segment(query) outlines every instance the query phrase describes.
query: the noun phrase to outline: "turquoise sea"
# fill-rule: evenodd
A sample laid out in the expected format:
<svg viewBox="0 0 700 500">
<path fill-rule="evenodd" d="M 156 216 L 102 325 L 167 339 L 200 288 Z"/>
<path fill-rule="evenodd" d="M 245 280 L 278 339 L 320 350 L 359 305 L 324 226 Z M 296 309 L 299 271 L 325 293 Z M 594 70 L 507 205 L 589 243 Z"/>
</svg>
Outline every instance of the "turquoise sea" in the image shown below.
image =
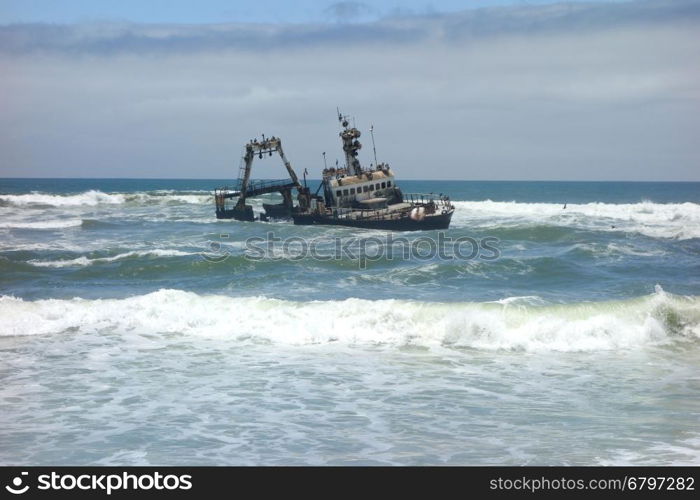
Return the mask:
<svg viewBox="0 0 700 500">
<path fill-rule="evenodd" d="M 449 231 L 392 233 L 349 228 L 216 220 L 212 192 L 226 180 L 65 179 L 0 179 L 0 463 L 8 465 L 199 465 L 348 464 L 659 465 L 700 463 L 700 183 L 402 181 L 403 192 L 447 193 L 457 208 Z M 487 237 L 497 250 L 459 258 L 430 250 L 437 238 L 481 242 Z M 250 237 L 264 242 L 265 252 L 251 251 Z M 422 251 L 388 253 L 397 244 Z M 304 244 L 332 258 L 313 258 Z M 337 248 L 353 249 L 355 255 L 337 254 Z M 252 203 L 259 212 L 262 198 Z"/>
</svg>

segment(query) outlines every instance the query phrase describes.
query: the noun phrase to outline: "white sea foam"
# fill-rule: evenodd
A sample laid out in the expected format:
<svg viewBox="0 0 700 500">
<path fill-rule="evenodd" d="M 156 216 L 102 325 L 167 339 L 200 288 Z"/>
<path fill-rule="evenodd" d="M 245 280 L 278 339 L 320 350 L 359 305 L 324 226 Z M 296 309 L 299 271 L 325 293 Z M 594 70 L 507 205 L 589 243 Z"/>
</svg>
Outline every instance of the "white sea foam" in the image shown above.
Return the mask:
<svg viewBox="0 0 700 500">
<path fill-rule="evenodd" d="M 524 305 L 526 306 L 539 305 L 543 305 L 546 303 L 545 300 L 538 296 L 516 296 L 512 297 L 508 297 L 494 302 L 503 305 L 520 306 Z"/>
<path fill-rule="evenodd" d="M 69 195 L 62 195 L 33 192 L 28 194 L 12 195 L 0 195 L 0 201 L 13 206 L 27 206 L 38 205 L 58 207 L 69 206 L 95 206 L 99 204 L 120 204 L 126 201 L 125 195 L 121 194 L 110 194 L 97 190 L 90 190 L 82 193 Z"/>
<path fill-rule="evenodd" d="M 617 255 L 641 257 L 661 256 L 665 254 L 664 250 L 656 249 L 643 249 L 627 244 L 608 243 L 605 249 L 609 255 Z"/>
<path fill-rule="evenodd" d="M 700 461 L 700 434 L 695 433 L 689 437 L 671 443 L 659 442 L 653 442 L 649 445 L 641 449 L 633 450 L 615 450 L 611 458 L 599 459 L 599 464 L 605 466 L 655 466 L 662 464 L 673 466 L 696 466 Z"/>
<path fill-rule="evenodd" d="M 0 241 L 0 251 L 29 251 L 33 252 L 38 251 L 66 251 L 79 252 L 87 250 L 85 246 L 62 240 L 53 240 L 43 243 L 39 243 L 33 242 L 29 243 L 25 242 L 19 242 L 8 239 L 9 240 Z"/>
<path fill-rule="evenodd" d="M 688 202 L 682 203 L 659 203 L 645 202 L 630 204 L 589 203 L 585 204 L 568 204 L 564 210 L 563 204 L 542 203 L 499 202 L 487 201 L 455 201 L 456 211 L 453 217 L 453 226 L 501 227 L 515 227 L 526 224 L 531 225 L 538 224 L 610 231 L 636 232 L 653 237 L 684 239 L 700 237 L 700 204 Z"/>
<path fill-rule="evenodd" d="M 193 195 L 189 194 L 181 195 L 177 195 L 173 194 L 167 196 L 167 200 L 171 201 L 175 201 L 183 203 L 194 204 L 198 204 L 213 203 L 213 196 L 209 195 Z"/>
<path fill-rule="evenodd" d="M 21 207 L 64 207 L 87 206 L 93 207 L 99 205 L 118 205 L 126 203 L 169 203 L 202 204 L 211 203 L 213 199 L 212 195 L 205 192 L 198 192 L 186 191 L 182 192 L 170 190 L 164 191 L 126 193 L 107 193 L 97 190 L 90 190 L 82 193 L 61 195 L 34 191 L 26 194 L 6 194 L 0 195 L 0 204 Z"/>
<path fill-rule="evenodd" d="M 140 192 L 132 193 L 126 196 L 126 201 L 146 204 L 161 203 L 167 203 L 202 204 L 213 204 L 213 195 L 209 194 L 191 194 L 187 192 L 185 194 L 175 191 L 169 192 Z"/>
<path fill-rule="evenodd" d="M 54 220 L 32 221 L 14 221 L 10 220 L 0 221 L 0 229 L 61 229 L 81 226 L 83 221 L 80 219 L 67 219 L 65 220 Z"/>
<path fill-rule="evenodd" d="M 624 301 L 543 306 L 520 303 L 431 303 L 396 300 L 359 300 L 296 302 L 258 297 L 238 298 L 223 296 L 203 296 L 179 290 L 165 290 L 124 299 L 88 300 L 77 298 L 70 300 L 53 299 L 32 301 L 6 296 L 0 298 L 0 335 L 50 334 L 71 331 L 90 333 L 103 330 L 126 333 L 133 331 L 143 334 L 173 333 L 227 339 L 250 339 L 275 343 L 297 345 L 337 342 L 351 344 L 417 345 L 427 347 L 470 348 L 486 350 L 563 351 L 625 350 L 667 344 L 682 340 L 697 341 L 700 337 L 700 299 L 696 297 L 685 298 L 666 294 L 660 289 L 652 295 Z"/>
<path fill-rule="evenodd" d="M 83 256 L 74 259 L 64 260 L 45 261 L 33 260 L 28 261 L 29 264 L 41 267 L 53 267 L 57 268 L 66 267 L 82 267 L 100 263 L 112 262 L 125 259 L 132 257 L 168 257 L 194 255 L 193 253 L 170 249 L 153 249 L 151 250 L 131 251 L 113 256 L 107 257 L 90 258 Z"/>
</svg>

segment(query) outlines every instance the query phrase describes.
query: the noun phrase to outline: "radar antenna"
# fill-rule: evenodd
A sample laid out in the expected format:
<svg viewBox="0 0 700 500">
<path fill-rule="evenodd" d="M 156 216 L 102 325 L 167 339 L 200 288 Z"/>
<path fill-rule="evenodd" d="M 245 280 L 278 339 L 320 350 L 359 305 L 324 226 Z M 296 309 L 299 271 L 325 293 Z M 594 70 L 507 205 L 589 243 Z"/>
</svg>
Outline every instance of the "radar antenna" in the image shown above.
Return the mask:
<svg viewBox="0 0 700 500">
<path fill-rule="evenodd" d="M 374 163 L 376 169 L 378 167 L 376 151 L 374 136 L 373 131 L 373 123 L 370 128 L 370 130 L 372 141 L 374 157 Z"/>
<path fill-rule="evenodd" d="M 343 129 L 339 134 L 343 143 L 343 149 L 345 153 L 347 170 L 349 175 L 362 175 L 362 167 L 357 157 L 358 155 L 358 150 L 361 149 L 362 145 L 358 140 L 361 135 L 360 131 L 354 127 L 350 128 L 347 117 L 341 114 L 337 107 L 339 121 Z"/>
</svg>

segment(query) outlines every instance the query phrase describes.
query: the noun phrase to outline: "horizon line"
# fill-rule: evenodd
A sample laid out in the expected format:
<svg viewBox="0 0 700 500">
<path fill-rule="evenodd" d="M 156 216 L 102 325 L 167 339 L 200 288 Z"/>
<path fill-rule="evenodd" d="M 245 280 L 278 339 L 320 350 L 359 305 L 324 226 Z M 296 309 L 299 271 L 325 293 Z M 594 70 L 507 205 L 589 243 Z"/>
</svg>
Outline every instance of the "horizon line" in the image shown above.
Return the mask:
<svg viewBox="0 0 700 500">
<path fill-rule="evenodd" d="M 398 182 L 409 181 L 434 182 L 546 182 L 598 182 L 602 183 L 607 182 L 652 183 L 700 183 L 700 179 L 696 180 L 636 180 L 614 179 L 609 180 L 595 179 L 575 179 L 571 180 L 561 179 L 445 179 L 430 179 L 404 178 Z M 228 180 L 225 178 L 177 177 L 68 177 L 0 177 L 0 180 L 145 180 L 160 180 L 217 181 Z M 254 180 L 280 180 L 277 178 L 255 177 Z M 307 178 L 307 181 L 321 181 L 321 178 Z M 230 179 L 234 183 L 237 179 Z"/>
</svg>

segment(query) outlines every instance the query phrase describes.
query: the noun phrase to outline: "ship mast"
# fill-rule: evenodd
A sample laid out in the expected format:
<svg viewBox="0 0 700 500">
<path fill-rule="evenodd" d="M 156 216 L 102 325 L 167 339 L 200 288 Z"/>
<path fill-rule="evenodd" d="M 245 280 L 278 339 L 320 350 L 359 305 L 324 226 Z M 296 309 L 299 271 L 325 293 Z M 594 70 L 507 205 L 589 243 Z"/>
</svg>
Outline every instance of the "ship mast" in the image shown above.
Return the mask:
<svg viewBox="0 0 700 500">
<path fill-rule="evenodd" d="M 374 138 L 373 129 L 373 123 L 370 128 L 371 135 L 372 141 L 373 150 L 374 154 L 374 165 L 376 169 L 378 166 L 377 160 L 376 149 Z"/>
<path fill-rule="evenodd" d="M 343 149 L 345 153 L 347 170 L 349 175 L 361 175 L 362 169 L 358 157 L 358 151 L 362 146 L 358 139 L 361 135 L 360 131 L 354 127 L 350 128 L 347 118 L 338 111 L 338 119 L 344 129 L 339 134 L 343 143 Z"/>
</svg>

